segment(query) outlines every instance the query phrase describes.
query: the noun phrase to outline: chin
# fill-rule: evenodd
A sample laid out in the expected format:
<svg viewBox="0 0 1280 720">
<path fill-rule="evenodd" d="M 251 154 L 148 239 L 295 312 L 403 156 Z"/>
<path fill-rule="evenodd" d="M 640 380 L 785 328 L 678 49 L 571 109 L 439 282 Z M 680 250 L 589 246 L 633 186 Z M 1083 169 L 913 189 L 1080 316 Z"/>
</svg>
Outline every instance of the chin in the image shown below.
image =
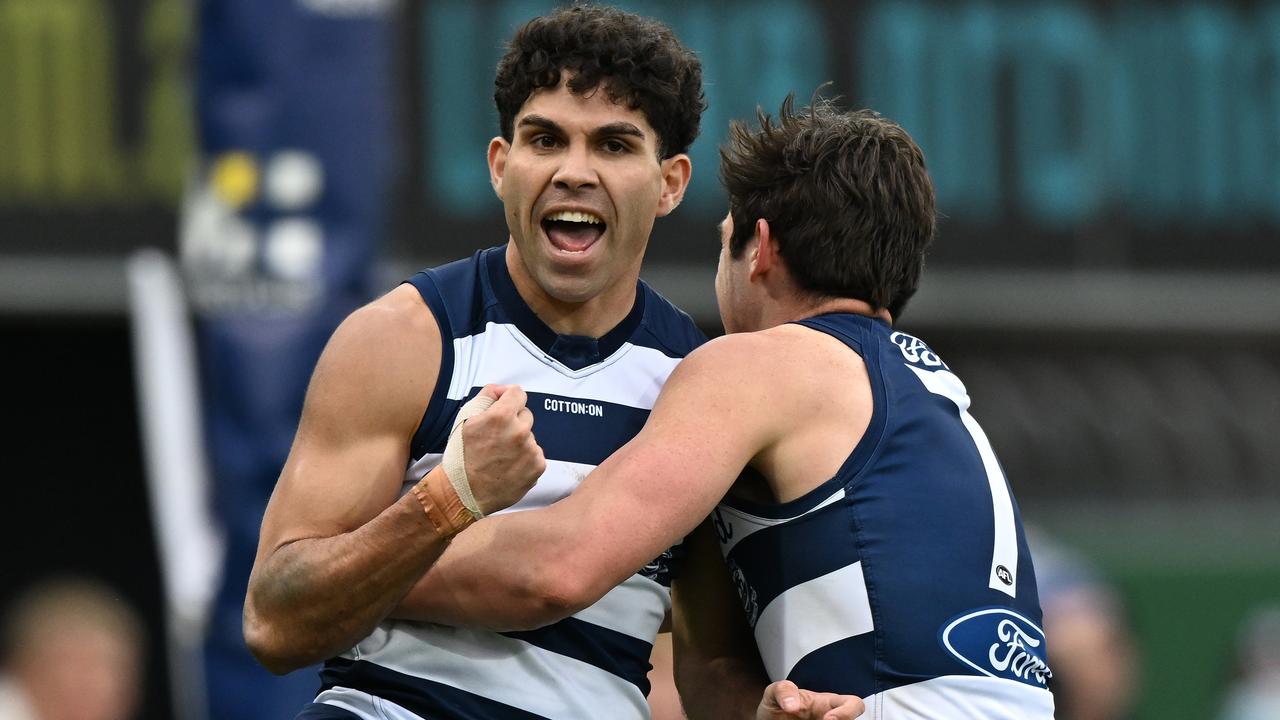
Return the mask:
<svg viewBox="0 0 1280 720">
<path fill-rule="evenodd" d="M 553 278 L 543 286 L 548 295 L 560 302 L 578 304 L 587 302 L 604 292 L 606 286 L 600 286 L 590 285 L 584 282 L 569 280 L 560 280 Z"/>
</svg>

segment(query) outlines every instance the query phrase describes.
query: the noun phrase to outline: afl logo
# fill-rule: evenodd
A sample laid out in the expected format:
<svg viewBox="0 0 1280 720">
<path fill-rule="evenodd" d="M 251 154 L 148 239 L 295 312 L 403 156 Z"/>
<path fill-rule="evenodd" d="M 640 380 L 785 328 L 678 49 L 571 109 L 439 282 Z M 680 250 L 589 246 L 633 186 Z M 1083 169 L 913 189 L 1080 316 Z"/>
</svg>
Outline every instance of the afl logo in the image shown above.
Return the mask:
<svg viewBox="0 0 1280 720">
<path fill-rule="evenodd" d="M 1046 660 L 1045 636 L 1043 630 L 1026 618 L 1006 608 L 994 607 L 973 611 L 954 618 L 942 627 L 938 640 L 948 652 L 969 667 L 986 676 L 1014 680 L 1038 687 L 1045 687 L 1052 674 Z"/>
<path fill-rule="evenodd" d="M 998 565 L 995 570 L 996 575 L 1001 582 L 1008 586 L 1013 585 L 1013 576 L 1009 569 L 1003 565 Z"/>
</svg>

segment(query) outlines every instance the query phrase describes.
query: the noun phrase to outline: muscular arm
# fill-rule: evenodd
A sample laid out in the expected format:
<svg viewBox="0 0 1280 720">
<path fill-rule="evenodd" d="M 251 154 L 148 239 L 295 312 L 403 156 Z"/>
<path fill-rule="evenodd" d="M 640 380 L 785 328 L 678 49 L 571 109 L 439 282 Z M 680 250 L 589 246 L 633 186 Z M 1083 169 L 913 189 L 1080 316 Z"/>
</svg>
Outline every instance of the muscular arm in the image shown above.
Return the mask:
<svg viewBox="0 0 1280 720">
<path fill-rule="evenodd" d="M 634 439 L 600 465 L 570 496 L 543 509 L 485 518 L 455 540 L 449 552 L 433 567 L 393 614 L 399 617 L 499 629 L 523 629 L 547 624 L 585 608 L 690 532 L 710 511 L 759 449 L 769 444 L 778 430 L 776 416 L 759 410 L 776 400 L 771 383 L 759 382 L 748 388 L 726 384 L 722 378 L 741 376 L 744 357 L 741 339 L 722 338 L 701 348 L 682 362 L 670 376 L 644 428 Z"/>
<path fill-rule="evenodd" d="M 267 508 L 245 604 L 244 629 L 247 645 L 263 665 L 274 672 L 286 672 L 345 651 L 380 623 L 446 547 L 452 529 L 431 518 L 413 492 L 400 497 L 412 437 L 432 391 L 441 356 L 439 328 L 412 288 L 404 286 L 352 315 L 334 334 L 313 375 L 295 441 Z M 503 485 L 514 489 L 499 501 L 475 488 L 496 510 L 518 499 L 542 470 L 540 449 L 533 458 L 526 447 L 536 448 L 526 426 L 513 419 L 524 404 L 504 397 L 494 407 L 502 412 L 482 414 L 467 423 L 467 445 L 486 461 L 526 466 L 504 478 Z M 418 485 L 439 498 L 450 492 L 448 479 L 439 467 Z M 512 444 L 522 426 L 528 445 Z M 468 473 L 474 467 L 468 454 Z"/>
<path fill-rule="evenodd" d="M 356 312 L 338 328 L 318 363 L 309 387 L 297 435 L 265 513 L 244 611 L 245 639 L 257 658 L 273 672 L 286 672 L 343 651 L 374 627 L 445 547 L 412 494 L 398 499 L 416 410 L 420 415 L 430 395 L 440 356 L 439 334 L 429 316 L 411 315 L 407 297 L 385 298 Z M 408 317 L 421 318 L 407 328 L 403 323 Z"/>
</svg>

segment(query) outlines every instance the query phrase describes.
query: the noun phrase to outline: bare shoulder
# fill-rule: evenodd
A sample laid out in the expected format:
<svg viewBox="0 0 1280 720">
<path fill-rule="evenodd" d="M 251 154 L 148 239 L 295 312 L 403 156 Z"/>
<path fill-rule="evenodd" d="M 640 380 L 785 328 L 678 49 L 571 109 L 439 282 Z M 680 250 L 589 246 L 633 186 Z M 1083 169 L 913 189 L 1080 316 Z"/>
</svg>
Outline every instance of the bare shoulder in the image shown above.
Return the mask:
<svg viewBox="0 0 1280 720">
<path fill-rule="evenodd" d="M 379 425 L 378 419 L 397 425 L 417 422 L 431 394 L 440 365 L 442 341 L 436 319 L 412 286 L 402 285 L 350 314 L 333 334 L 317 365 L 308 394 L 307 409 L 331 409 L 358 420 L 367 413 L 363 419 Z"/>
<path fill-rule="evenodd" d="M 712 340 L 691 353 L 682 363 L 681 368 L 688 364 L 688 370 L 710 374 L 741 373 L 745 375 L 766 372 L 778 380 L 813 361 L 825 357 L 829 357 L 843 345 L 838 340 L 799 325 L 785 324 L 759 331 L 730 334 Z"/>
<path fill-rule="evenodd" d="M 437 322 L 415 289 L 409 285 L 401 285 L 353 312 L 341 325 L 334 335 L 334 341 L 362 343 L 373 341 L 392 344 L 382 349 L 391 351 L 414 343 L 433 342 L 438 345 L 440 340 Z"/>
<path fill-rule="evenodd" d="M 756 332 L 747 332 L 724 335 L 711 340 L 690 353 L 676 369 L 694 370 L 707 373 L 722 373 L 728 371 L 747 371 L 767 363 L 769 359 L 783 351 L 781 338 L 774 335 L 772 329 Z"/>
<path fill-rule="evenodd" d="M 678 365 L 664 387 L 662 397 L 714 405 L 726 413 L 751 412 L 772 402 L 779 389 L 791 385 L 784 376 L 792 371 L 792 364 L 788 360 L 788 338 L 771 330 L 731 334 L 714 339 L 695 350 Z"/>
<path fill-rule="evenodd" d="M 848 393 L 846 389 L 835 389 L 835 384 L 846 387 L 862 385 L 848 380 L 866 377 L 866 366 L 860 357 L 830 335 L 795 324 L 785 324 L 756 332 L 731 334 L 714 339 L 689 355 L 677 368 L 671 379 L 681 385 L 698 385 L 701 392 L 730 394 L 744 402 L 779 410 L 791 406 L 804 407 L 815 400 Z"/>
</svg>

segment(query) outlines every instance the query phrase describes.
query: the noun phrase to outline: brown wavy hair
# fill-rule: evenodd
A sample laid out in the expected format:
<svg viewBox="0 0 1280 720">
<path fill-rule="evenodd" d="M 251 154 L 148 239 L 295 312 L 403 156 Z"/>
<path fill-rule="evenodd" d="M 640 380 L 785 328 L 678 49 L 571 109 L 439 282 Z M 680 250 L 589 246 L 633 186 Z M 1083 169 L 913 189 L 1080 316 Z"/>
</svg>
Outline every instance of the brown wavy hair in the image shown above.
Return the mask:
<svg viewBox="0 0 1280 720">
<path fill-rule="evenodd" d="M 730 244 L 731 257 L 739 258 L 753 235 L 756 219 L 766 218 L 786 265 L 801 290 L 815 296 L 855 298 L 869 303 L 875 310 L 887 308 L 896 320 L 918 287 L 926 253 L 936 234 L 936 215 L 934 191 L 921 150 L 902 127 L 870 110 L 840 111 L 833 102 L 816 96 L 811 106 L 796 113 L 793 93 L 784 100 L 776 122 L 761 109 L 757 109 L 758 130 L 734 121 L 727 144 L 721 148 L 721 178 L 729 196 L 734 229 Z"/>
</svg>

